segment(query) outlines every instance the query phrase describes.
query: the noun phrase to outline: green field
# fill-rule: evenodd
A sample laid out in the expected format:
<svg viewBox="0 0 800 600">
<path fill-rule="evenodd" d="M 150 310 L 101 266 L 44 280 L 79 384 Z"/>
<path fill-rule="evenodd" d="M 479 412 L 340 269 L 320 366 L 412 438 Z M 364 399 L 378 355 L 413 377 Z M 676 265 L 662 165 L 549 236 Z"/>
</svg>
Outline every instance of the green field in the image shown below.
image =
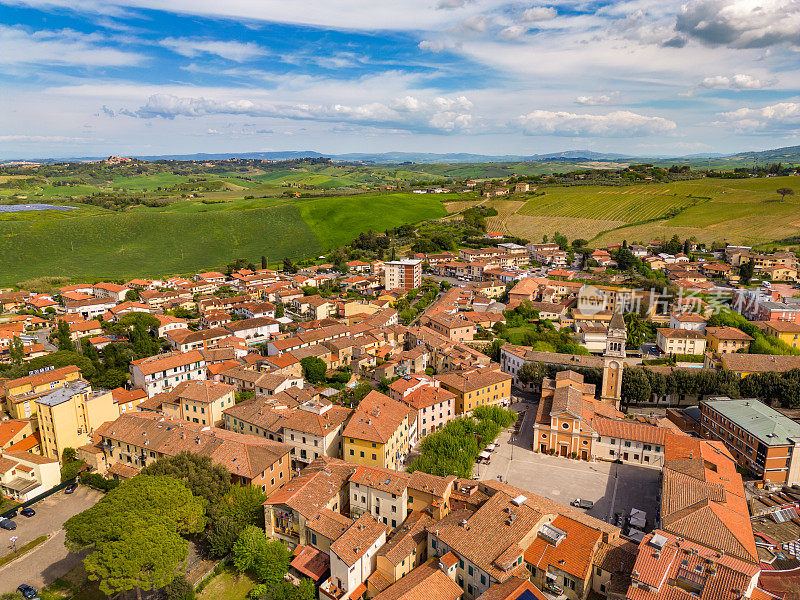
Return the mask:
<svg viewBox="0 0 800 600">
<path fill-rule="evenodd" d="M 219 268 L 239 257 L 245 257 L 257 263 L 263 254 L 273 264 L 285 257 L 298 259 L 316 255 L 348 242 L 362 231 L 372 229 L 381 231 L 405 223 L 444 216 L 443 196 L 403 193 L 340 196 L 295 201 L 273 198 L 238 199 L 216 203 L 205 203 L 201 200 L 186 200 L 155 208 L 141 206 L 125 211 L 111 211 L 84 205 L 73 211 L 46 211 L 5 214 L 0 217 L 0 251 L 3 267 L 0 271 L 0 285 L 10 285 L 36 278 L 58 276 L 74 279 L 126 278 L 196 272 L 204 269 Z"/>
<path fill-rule="evenodd" d="M 787 196 L 783 203 L 775 190 L 786 186 L 800 193 L 800 176 L 745 179 L 728 179 L 706 178 L 668 183 L 652 183 L 619 187 L 603 186 L 541 187 L 544 194 L 530 199 L 516 213 L 505 220 L 504 225 L 511 232 L 534 240 L 557 230 L 571 238 L 582 237 L 592 240 L 596 245 L 627 240 L 646 241 L 667 238 L 676 233 L 684 237 L 694 236 L 703 241 L 760 244 L 797 234 L 800 229 L 800 196 Z"/>
<path fill-rule="evenodd" d="M 317 235 L 324 247 L 332 247 L 350 241 L 360 233 L 370 229 L 379 231 L 405 224 L 445 216 L 446 211 L 441 201 L 457 199 L 457 194 L 432 195 L 407 193 L 393 193 L 391 194 L 367 194 L 343 198 L 331 197 L 305 201 L 298 204 L 300 213 L 305 221 Z"/>
</svg>

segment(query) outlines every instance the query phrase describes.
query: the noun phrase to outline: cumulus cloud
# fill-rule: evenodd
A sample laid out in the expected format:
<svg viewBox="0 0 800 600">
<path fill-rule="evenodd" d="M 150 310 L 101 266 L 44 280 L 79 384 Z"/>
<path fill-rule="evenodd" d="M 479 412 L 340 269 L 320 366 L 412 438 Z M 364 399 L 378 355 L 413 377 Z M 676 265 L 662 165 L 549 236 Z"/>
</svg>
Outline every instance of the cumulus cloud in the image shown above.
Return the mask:
<svg viewBox="0 0 800 600">
<path fill-rule="evenodd" d="M 792 0 L 693 0 L 683 6 L 677 17 L 675 29 L 679 32 L 709 46 L 724 46 L 734 48 L 760 48 L 785 43 L 800 48 L 800 2 Z"/>
<path fill-rule="evenodd" d="M 100 34 L 89 34 L 67 29 L 30 31 L 24 28 L 0 25 L 0 65 L 24 65 L 39 64 L 47 66 L 83 66 L 88 67 L 111 66 L 132 66 L 144 61 L 145 57 L 138 53 L 122 51 L 107 45 L 107 40 Z"/>
<path fill-rule="evenodd" d="M 433 52 L 440 52 L 444 50 L 446 46 L 442 41 L 423 40 L 417 45 L 421 50 L 425 50 Z"/>
<path fill-rule="evenodd" d="M 519 38 L 525 34 L 529 29 L 527 26 L 521 25 L 513 25 L 505 28 L 500 31 L 500 37 L 507 40 L 515 40 Z"/>
<path fill-rule="evenodd" d="M 790 131 L 800 131 L 800 103 L 792 102 L 784 102 L 760 108 L 743 108 L 733 111 L 719 114 L 724 123 L 733 125 L 737 131 L 767 132 Z"/>
<path fill-rule="evenodd" d="M 558 14 L 556 9 L 552 7 L 546 7 L 541 6 L 537 7 L 534 7 L 524 10 L 521 16 L 521 20 L 528 22 L 544 21 L 554 19 Z"/>
<path fill-rule="evenodd" d="M 388 102 L 373 102 L 362 104 L 310 104 L 294 102 L 253 101 L 248 99 L 234 98 L 181 97 L 164 93 L 152 94 L 143 105 L 134 110 L 122 109 L 117 113 L 144 119 L 162 118 L 171 120 L 179 117 L 196 118 L 214 115 L 234 115 L 256 117 L 266 117 L 368 125 L 434 133 L 446 133 L 468 129 L 473 123 L 472 102 L 464 96 L 423 98 L 412 96 L 401 97 Z"/>
<path fill-rule="evenodd" d="M 746 74 L 736 74 L 730 77 L 726 76 L 720 76 L 706 77 L 700 82 L 699 87 L 714 89 L 751 90 L 758 89 L 762 89 L 773 84 L 775 80 L 761 80 Z"/>
<path fill-rule="evenodd" d="M 265 50 L 257 44 L 250 42 L 224 41 L 188 38 L 164 38 L 159 45 L 183 56 L 195 58 L 205 54 L 218 56 L 225 59 L 236 62 L 244 62 L 260 58 L 265 54 Z"/>
<path fill-rule="evenodd" d="M 676 128 L 676 123 L 660 117 L 648 116 L 626 111 L 617 111 L 602 115 L 569 113 L 564 111 L 557 112 L 544 110 L 538 110 L 518 117 L 518 124 L 526 135 L 548 135 L 574 137 L 635 137 L 669 133 Z"/>
<path fill-rule="evenodd" d="M 575 103 L 588 106 L 603 105 L 609 104 L 619 99 L 620 93 L 616 91 L 607 94 L 595 95 L 585 95 L 579 96 L 575 99 Z"/>
</svg>

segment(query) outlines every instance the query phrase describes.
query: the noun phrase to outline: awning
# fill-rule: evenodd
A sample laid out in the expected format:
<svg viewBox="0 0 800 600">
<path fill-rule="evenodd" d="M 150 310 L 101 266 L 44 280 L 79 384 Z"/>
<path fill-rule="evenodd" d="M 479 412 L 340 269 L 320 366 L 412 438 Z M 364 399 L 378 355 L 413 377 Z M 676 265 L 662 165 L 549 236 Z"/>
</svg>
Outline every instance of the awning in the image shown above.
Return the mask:
<svg viewBox="0 0 800 600">
<path fill-rule="evenodd" d="M 632 515 L 629 522 L 633 526 L 637 528 L 642 529 L 646 526 L 646 521 L 638 516 L 639 515 L 635 516 Z"/>
<path fill-rule="evenodd" d="M 631 517 L 639 517 L 646 520 L 646 512 L 636 508 L 632 508 L 630 512 Z"/>
</svg>

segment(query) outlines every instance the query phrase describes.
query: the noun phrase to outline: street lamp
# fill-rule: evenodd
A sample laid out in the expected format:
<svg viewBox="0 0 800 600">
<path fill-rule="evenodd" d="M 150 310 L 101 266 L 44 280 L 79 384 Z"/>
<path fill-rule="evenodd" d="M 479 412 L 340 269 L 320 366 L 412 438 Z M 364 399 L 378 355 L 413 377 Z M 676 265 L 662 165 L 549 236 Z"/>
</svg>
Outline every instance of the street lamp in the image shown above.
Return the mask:
<svg viewBox="0 0 800 600">
<path fill-rule="evenodd" d="M 16 541 L 18 540 L 18 536 L 15 535 L 10 537 L 10 540 L 12 544 L 13 551 L 16 555 L 17 550 L 16 545 Z"/>
</svg>

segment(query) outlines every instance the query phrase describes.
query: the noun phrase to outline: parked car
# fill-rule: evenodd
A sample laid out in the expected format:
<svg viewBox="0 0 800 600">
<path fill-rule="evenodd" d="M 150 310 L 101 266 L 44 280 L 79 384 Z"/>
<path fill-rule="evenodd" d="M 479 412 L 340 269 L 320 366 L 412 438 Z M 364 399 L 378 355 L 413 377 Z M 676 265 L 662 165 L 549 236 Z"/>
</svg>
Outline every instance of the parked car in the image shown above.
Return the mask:
<svg viewBox="0 0 800 600">
<path fill-rule="evenodd" d="M 77 489 L 78 485 L 77 483 L 72 483 L 65 488 L 65 494 L 71 494 Z"/>
<path fill-rule="evenodd" d="M 5 518 L 7 519 L 0 520 L 0 528 L 7 530 L 15 530 L 17 526 L 16 527 L 16 523 L 12 520 Z"/>
<path fill-rule="evenodd" d="M 580 508 L 585 509 L 590 509 L 594 507 L 594 502 L 587 500 L 578 498 L 570 502 L 571 506 Z"/>
<path fill-rule="evenodd" d="M 17 516 L 17 509 L 13 509 L 7 513 L 6 512 L 7 516 L 6 518 L 13 518 L 13 517 Z"/>
<path fill-rule="evenodd" d="M 29 600 L 37 597 L 38 593 L 36 589 L 29 585 L 25 584 L 18 585 L 17 591 L 21 593 L 23 597 Z"/>
<path fill-rule="evenodd" d="M 36 513 L 34 509 L 30 507 L 25 507 L 27 508 L 23 508 L 20 512 L 21 515 L 27 517 L 31 517 L 35 515 Z"/>
</svg>

